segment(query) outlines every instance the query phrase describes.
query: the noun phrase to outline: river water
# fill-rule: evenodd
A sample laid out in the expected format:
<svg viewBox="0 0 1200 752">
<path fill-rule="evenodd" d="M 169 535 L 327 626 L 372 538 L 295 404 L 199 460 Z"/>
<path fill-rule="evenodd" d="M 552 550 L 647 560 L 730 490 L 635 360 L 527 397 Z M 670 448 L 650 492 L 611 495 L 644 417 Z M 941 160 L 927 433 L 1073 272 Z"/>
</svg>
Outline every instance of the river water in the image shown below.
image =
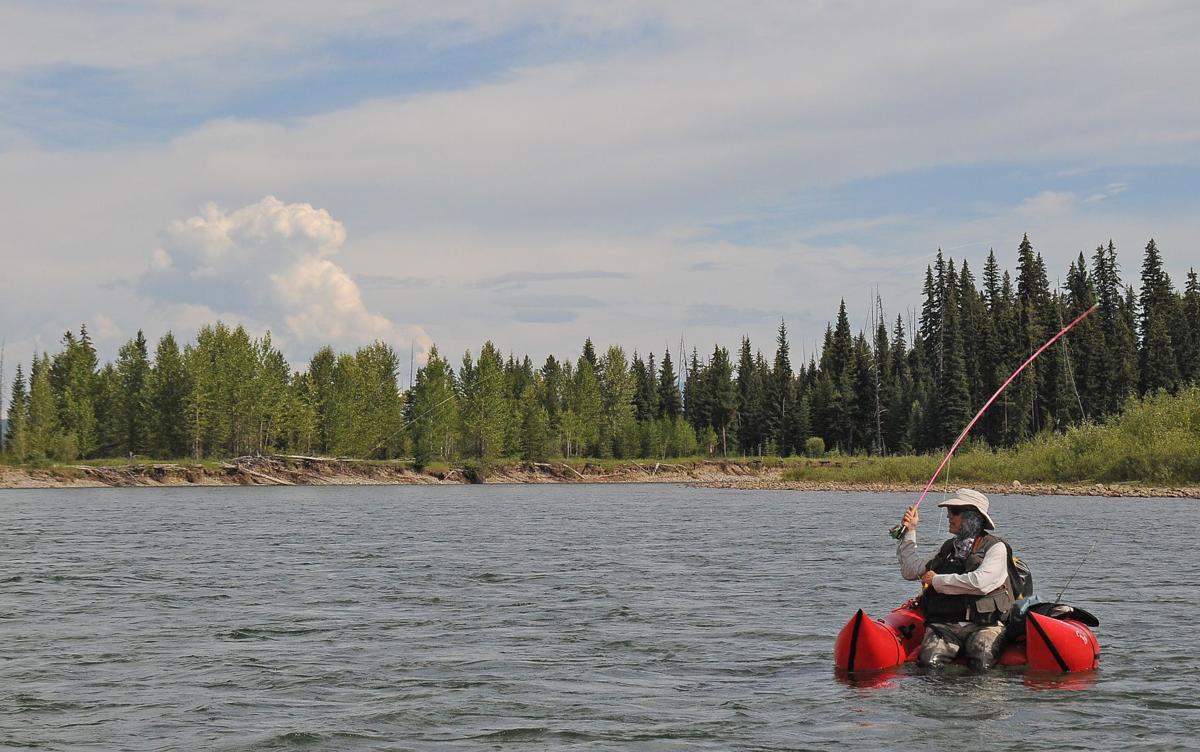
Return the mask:
<svg viewBox="0 0 1200 752">
<path fill-rule="evenodd" d="M 1051 599 L 1079 566 L 1065 599 L 1099 615 L 1102 669 L 1090 676 L 1060 683 L 1004 668 L 979 677 L 956 669 L 934 675 L 909 666 L 882 682 L 848 682 L 833 675 L 834 635 L 859 606 L 879 615 L 915 592 L 899 576 L 888 531 L 910 498 L 892 495 L 729 491 L 658 485 L 45 490 L 0 492 L 0 746 L 50 750 L 451 749 L 840 749 L 846 746 L 1013 749 L 1174 749 L 1200 746 L 1197 640 L 1192 624 L 1200 587 L 1193 575 L 1200 507 L 1186 500 L 994 497 L 993 517 L 1034 571 L 1040 596 Z M 944 538 L 945 520 L 928 504 L 921 529 L 926 547 Z"/>
</svg>

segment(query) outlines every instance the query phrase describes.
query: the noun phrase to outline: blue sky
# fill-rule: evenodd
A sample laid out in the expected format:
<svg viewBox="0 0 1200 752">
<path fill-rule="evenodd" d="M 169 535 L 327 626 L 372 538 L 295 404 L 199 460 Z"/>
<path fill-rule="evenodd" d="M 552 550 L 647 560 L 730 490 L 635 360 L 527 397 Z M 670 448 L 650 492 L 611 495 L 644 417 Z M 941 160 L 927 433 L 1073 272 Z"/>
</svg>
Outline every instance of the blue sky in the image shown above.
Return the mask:
<svg viewBox="0 0 1200 752">
<path fill-rule="evenodd" d="M 40 3 L 0 2 L 0 243 L 0 337 L 19 354 L 56 346 L 62 331 L 86 322 L 106 358 L 141 327 L 153 338 L 170 329 L 185 338 L 217 317 L 271 333 L 296 365 L 324 342 L 346 350 L 382 337 L 401 349 L 433 343 L 454 356 L 491 338 L 507 351 L 573 356 L 585 338 L 659 352 L 683 337 L 703 352 L 746 336 L 769 353 L 780 317 L 809 354 L 842 297 L 862 321 L 877 290 L 890 314 L 917 307 L 923 269 L 939 248 L 978 267 L 991 248 L 1008 267 L 1025 232 L 1059 277 L 1076 255 L 1114 238 L 1130 283 L 1147 239 L 1155 236 L 1176 281 L 1200 261 L 1200 53 L 1200 11 L 1187 2 L 910 4 L 555 2 L 400 4 L 355 0 L 336 6 L 318 2 Z"/>
</svg>

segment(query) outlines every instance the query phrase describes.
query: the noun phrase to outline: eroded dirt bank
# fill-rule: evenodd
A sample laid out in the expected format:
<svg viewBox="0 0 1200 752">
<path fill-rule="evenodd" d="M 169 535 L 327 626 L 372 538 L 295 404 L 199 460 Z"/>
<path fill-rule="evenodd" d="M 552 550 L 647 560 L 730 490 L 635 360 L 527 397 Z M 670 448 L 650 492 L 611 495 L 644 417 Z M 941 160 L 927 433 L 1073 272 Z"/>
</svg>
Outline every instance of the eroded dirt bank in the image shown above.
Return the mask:
<svg viewBox="0 0 1200 752">
<path fill-rule="evenodd" d="M 291 456 L 240 457 L 220 465 L 177 463 L 133 463 L 112 466 L 64 465 L 45 468 L 0 468 L 0 488 L 122 487 L 256 485 L 398 485 L 488 483 L 592 483 L 651 482 L 684 483 L 713 488 L 778 491 L 851 491 L 919 493 L 923 485 L 905 484 L 783 481 L 783 468 L 770 464 L 717 460 L 681 462 L 630 462 L 617 465 L 518 462 L 491 466 L 483 478 L 472 466 L 416 471 L 407 463 L 384 463 L 335 458 Z M 1015 481 L 1009 484 L 983 484 L 975 486 L 986 493 L 1011 493 L 1033 495 L 1090 495 L 1114 497 L 1175 497 L 1200 498 L 1200 487 L 1156 487 L 1138 484 L 1022 484 Z"/>
</svg>

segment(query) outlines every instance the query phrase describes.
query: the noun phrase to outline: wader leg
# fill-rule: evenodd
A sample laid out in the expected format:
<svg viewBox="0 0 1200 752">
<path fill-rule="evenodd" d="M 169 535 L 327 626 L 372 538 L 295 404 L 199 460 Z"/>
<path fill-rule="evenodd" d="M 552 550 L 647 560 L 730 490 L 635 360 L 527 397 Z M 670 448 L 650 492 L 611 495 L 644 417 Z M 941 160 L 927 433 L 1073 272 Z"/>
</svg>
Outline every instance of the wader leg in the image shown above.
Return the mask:
<svg viewBox="0 0 1200 752">
<path fill-rule="evenodd" d="M 971 669 L 977 671 L 985 671 L 991 668 L 994 664 L 1002 647 L 1006 627 L 1002 623 L 978 628 L 967 637 L 964 644 L 964 650 L 968 658 Z"/>
<path fill-rule="evenodd" d="M 961 644 L 954 633 L 947 625 L 930 623 L 926 625 L 926 630 L 918 657 L 918 662 L 921 666 L 937 668 L 946 665 L 954 660 L 959 651 Z"/>
</svg>

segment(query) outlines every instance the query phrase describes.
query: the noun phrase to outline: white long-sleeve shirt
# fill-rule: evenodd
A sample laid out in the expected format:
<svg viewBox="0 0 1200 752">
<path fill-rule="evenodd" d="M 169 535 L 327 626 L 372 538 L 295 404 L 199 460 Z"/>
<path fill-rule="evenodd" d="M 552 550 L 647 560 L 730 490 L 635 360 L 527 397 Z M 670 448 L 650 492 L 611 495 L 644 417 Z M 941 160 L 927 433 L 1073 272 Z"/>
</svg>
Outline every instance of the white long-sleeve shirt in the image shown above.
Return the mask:
<svg viewBox="0 0 1200 752">
<path fill-rule="evenodd" d="M 955 595 L 984 595 L 1001 586 L 1008 574 L 1007 569 L 1008 550 L 1006 544 L 998 543 L 987 551 L 980 566 L 975 570 L 962 574 L 938 574 L 933 577 L 931 585 L 939 593 Z M 917 550 L 915 530 L 908 530 L 898 545 L 897 554 L 900 563 L 902 577 L 907 580 L 920 580 L 934 556 L 925 557 L 919 554 Z"/>
</svg>

